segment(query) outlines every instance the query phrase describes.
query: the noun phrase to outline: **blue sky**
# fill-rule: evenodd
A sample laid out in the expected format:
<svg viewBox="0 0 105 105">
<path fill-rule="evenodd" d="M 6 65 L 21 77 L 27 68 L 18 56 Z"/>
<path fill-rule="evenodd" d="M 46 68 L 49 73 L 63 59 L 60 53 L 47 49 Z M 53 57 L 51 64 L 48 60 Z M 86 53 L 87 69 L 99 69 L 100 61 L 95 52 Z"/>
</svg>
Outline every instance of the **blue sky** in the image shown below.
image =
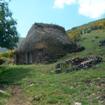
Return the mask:
<svg viewBox="0 0 105 105">
<path fill-rule="evenodd" d="M 9 5 L 11 12 L 12 10 L 13 16 L 17 22 L 18 23 L 17 26 L 18 31 L 21 37 L 25 37 L 26 36 L 28 31 L 32 25 L 33 24 L 36 22 L 51 23 L 60 25 L 65 27 L 66 30 L 71 28 L 75 26 L 81 25 L 91 21 L 95 20 L 99 18 L 103 18 L 105 15 L 104 16 L 105 10 L 105 0 L 87 0 L 85 3 L 85 0 L 11 0 L 11 1 Z M 99 9 L 100 8 L 97 12 L 96 8 L 97 10 L 97 5 Z M 94 1 L 98 2 L 94 4 Z M 99 2 L 100 1 L 102 2 Z"/>
</svg>

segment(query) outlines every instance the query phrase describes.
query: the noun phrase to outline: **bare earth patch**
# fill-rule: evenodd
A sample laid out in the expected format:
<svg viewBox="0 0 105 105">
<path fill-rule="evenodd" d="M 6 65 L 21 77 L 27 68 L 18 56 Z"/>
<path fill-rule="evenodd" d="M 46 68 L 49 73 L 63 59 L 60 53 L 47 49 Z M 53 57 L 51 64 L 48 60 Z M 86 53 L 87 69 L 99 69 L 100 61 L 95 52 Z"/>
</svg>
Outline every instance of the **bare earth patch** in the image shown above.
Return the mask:
<svg viewBox="0 0 105 105">
<path fill-rule="evenodd" d="M 27 96 L 24 95 L 21 88 L 19 87 L 21 86 L 12 86 L 12 90 L 11 93 L 12 95 L 9 100 L 7 104 L 5 105 L 32 105 L 29 100 Z"/>
</svg>

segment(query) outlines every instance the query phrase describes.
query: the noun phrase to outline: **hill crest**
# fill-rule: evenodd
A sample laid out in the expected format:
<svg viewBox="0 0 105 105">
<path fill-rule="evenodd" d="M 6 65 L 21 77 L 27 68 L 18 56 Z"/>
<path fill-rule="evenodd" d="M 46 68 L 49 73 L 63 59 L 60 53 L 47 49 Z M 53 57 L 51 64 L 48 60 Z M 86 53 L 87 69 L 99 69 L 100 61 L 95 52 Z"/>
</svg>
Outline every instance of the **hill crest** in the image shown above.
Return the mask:
<svg viewBox="0 0 105 105">
<path fill-rule="evenodd" d="M 70 38 L 71 39 L 75 41 L 76 40 L 78 40 L 78 37 L 83 34 L 90 33 L 93 31 L 100 30 L 104 30 L 105 28 L 105 18 L 91 22 L 88 23 L 80 26 L 75 27 L 71 28 L 73 29 L 67 30 L 68 35 Z"/>
</svg>

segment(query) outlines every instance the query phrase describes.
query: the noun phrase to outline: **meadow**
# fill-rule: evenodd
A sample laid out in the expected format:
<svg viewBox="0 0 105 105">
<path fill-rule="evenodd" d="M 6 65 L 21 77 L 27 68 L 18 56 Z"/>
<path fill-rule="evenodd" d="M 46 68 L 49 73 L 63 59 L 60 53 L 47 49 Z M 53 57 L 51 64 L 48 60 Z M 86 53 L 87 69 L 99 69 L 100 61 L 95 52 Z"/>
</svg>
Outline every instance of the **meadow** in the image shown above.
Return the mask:
<svg viewBox="0 0 105 105">
<path fill-rule="evenodd" d="M 96 30 L 98 31 L 93 31 L 90 33 L 82 35 L 80 40 L 78 43 L 86 48 L 85 49 L 84 51 L 75 53 L 69 54 L 60 59 L 55 63 L 43 65 L 44 64 L 26 65 L 4 65 L 0 66 L 0 90 L 4 90 L 0 92 L 0 105 L 75 105 L 76 102 L 81 103 L 81 105 L 104 105 L 105 103 L 105 52 L 105 47 L 100 47 L 99 45 L 99 41 L 105 39 L 105 31 L 103 30 Z M 61 62 L 66 61 L 64 60 L 70 59 L 74 57 L 78 57 L 89 56 L 92 55 L 98 55 L 102 57 L 103 58 L 103 62 L 94 66 L 91 68 L 86 69 L 82 69 L 78 71 L 69 72 L 69 73 L 64 72 L 60 74 L 56 74 L 55 71 L 55 67 L 56 63 Z"/>
</svg>

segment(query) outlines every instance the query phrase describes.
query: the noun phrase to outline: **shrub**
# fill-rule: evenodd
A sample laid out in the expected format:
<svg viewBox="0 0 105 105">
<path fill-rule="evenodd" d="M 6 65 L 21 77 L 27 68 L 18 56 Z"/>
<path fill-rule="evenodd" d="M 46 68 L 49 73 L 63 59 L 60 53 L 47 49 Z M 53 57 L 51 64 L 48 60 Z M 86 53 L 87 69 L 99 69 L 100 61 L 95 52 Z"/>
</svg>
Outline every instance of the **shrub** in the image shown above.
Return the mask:
<svg viewBox="0 0 105 105">
<path fill-rule="evenodd" d="M 14 51 L 9 51 L 1 53 L 0 52 L 0 57 L 11 58 L 14 56 Z"/>
<path fill-rule="evenodd" d="M 5 64 L 5 59 L 1 58 L 0 59 L 0 64 L 1 66 L 4 62 Z"/>
</svg>

